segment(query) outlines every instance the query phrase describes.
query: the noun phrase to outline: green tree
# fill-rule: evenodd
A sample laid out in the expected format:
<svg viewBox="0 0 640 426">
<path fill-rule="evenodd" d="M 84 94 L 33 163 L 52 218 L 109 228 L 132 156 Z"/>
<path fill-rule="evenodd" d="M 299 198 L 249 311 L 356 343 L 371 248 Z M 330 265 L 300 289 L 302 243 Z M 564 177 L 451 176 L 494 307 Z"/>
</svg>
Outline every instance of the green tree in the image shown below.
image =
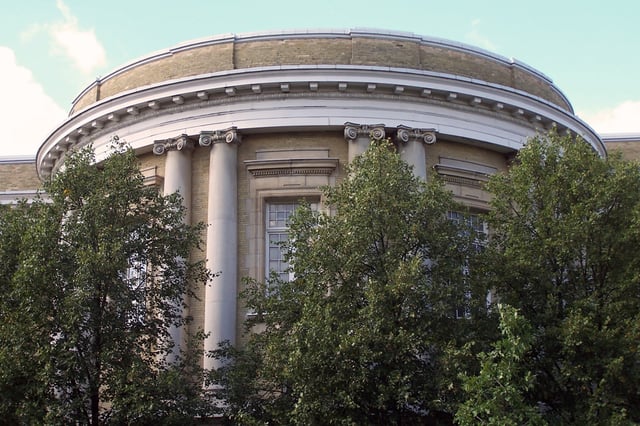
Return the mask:
<svg viewBox="0 0 640 426">
<path fill-rule="evenodd" d="M 640 259 L 636 251 L 640 243 L 640 166 L 623 161 L 616 154 L 602 159 L 582 140 L 552 133 L 531 139 L 520 152 L 510 171 L 491 180 L 489 188 L 494 194 L 490 218 L 493 234 L 487 255 L 493 257 L 485 274 L 502 302 L 517 308 L 532 324 L 534 339 L 527 367 L 535 376 L 534 386 L 528 397 L 531 404 L 539 404 L 550 422 L 585 424 L 623 424 L 631 421 L 640 422 L 640 364 L 638 343 L 640 339 Z"/>
<path fill-rule="evenodd" d="M 209 275 L 202 263 L 185 261 L 200 242 L 202 226 L 186 226 L 183 221 L 184 212 L 179 195 L 161 196 L 156 188 L 145 185 L 134 152 L 118 141 L 106 159 L 96 165 L 92 149 L 80 150 L 65 159 L 65 168 L 54 175 L 45 185 L 48 200 L 40 200 L 3 211 L 0 220 L 0 282 L 3 296 L 0 300 L 0 408 L 3 423 L 106 424 L 186 423 L 205 413 L 206 403 L 202 390 L 203 371 L 198 367 L 197 352 L 184 352 L 175 363 L 167 361 L 172 345 L 168 329 L 186 324 L 182 314 L 184 295 L 192 293 L 192 286 L 205 283 Z"/>
<path fill-rule="evenodd" d="M 293 266 L 294 278 L 286 283 L 273 278 L 266 284 L 250 280 L 245 294 L 247 305 L 257 314 L 247 325 L 260 332 L 250 333 L 244 349 L 226 347 L 219 353 L 231 359 L 228 367 L 219 372 L 231 418 L 240 423 L 307 424 L 382 424 L 451 422 L 456 392 L 460 390 L 453 362 L 444 355 L 448 347 L 460 347 L 473 336 L 472 321 L 455 318 L 456 307 L 463 307 L 480 317 L 486 292 L 473 292 L 467 279 L 475 236 L 462 225 L 454 223 L 447 218 L 448 211 L 459 209 L 441 183 L 433 177 L 426 183 L 415 177 L 407 164 L 402 161 L 389 142 L 373 143 L 368 151 L 350 164 L 347 178 L 337 187 L 324 189 L 324 205 L 335 214 L 316 213 L 305 207 L 299 208 L 291 222 L 289 242 L 284 247 Z"/>
<path fill-rule="evenodd" d="M 546 424 L 536 406 L 528 404 L 524 396 L 533 386 L 534 378 L 531 371 L 526 370 L 526 358 L 530 350 L 533 339 L 532 330 L 526 319 L 520 315 L 517 310 L 507 305 L 499 305 L 501 339 L 496 342 L 493 349 L 489 353 L 481 352 L 477 355 L 481 365 L 479 374 L 473 376 L 463 375 L 465 399 L 457 411 L 455 417 L 456 422 L 463 426 L 484 425 L 509 426 Z"/>
</svg>

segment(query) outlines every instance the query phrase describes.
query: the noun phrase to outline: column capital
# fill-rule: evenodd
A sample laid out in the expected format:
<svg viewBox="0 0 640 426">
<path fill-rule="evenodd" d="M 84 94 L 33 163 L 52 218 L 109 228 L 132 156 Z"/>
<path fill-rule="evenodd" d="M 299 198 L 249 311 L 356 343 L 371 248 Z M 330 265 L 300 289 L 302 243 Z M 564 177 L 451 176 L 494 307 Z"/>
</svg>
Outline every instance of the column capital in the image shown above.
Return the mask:
<svg viewBox="0 0 640 426">
<path fill-rule="evenodd" d="M 345 123 L 344 136 L 347 141 L 354 141 L 359 138 L 364 138 L 376 140 L 380 140 L 385 138 L 385 124 L 375 124 L 371 125 L 363 124 L 359 124 L 347 122 Z"/>
<path fill-rule="evenodd" d="M 221 143 L 223 142 L 228 144 L 237 143 L 241 143 L 241 136 L 236 127 L 232 127 L 223 130 L 207 131 L 201 131 L 199 139 L 199 145 L 205 147 L 211 146 L 217 143 Z"/>
<path fill-rule="evenodd" d="M 436 142 L 436 133 L 435 129 L 425 129 L 411 128 L 407 126 L 401 125 L 397 127 L 396 138 L 397 141 L 405 144 L 413 140 L 413 141 L 422 142 L 430 145 Z"/>
<path fill-rule="evenodd" d="M 183 134 L 175 138 L 171 138 L 162 140 L 158 140 L 154 141 L 153 148 L 153 153 L 157 155 L 161 155 L 168 151 L 172 150 L 181 151 L 188 151 L 194 148 L 195 144 L 193 140 L 190 139 L 188 135 Z"/>
</svg>

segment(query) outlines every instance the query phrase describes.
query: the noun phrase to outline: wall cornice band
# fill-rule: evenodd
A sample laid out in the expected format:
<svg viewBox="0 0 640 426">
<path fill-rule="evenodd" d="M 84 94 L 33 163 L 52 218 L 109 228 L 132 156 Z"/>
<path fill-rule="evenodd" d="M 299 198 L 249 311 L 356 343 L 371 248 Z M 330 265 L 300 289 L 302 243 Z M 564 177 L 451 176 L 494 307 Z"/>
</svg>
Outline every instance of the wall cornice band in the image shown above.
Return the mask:
<svg viewBox="0 0 640 426">
<path fill-rule="evenodd" d="M 291 129 L 322 130 L 339 130 L 344 122 L 384 122 L 392 128 L 404 124 L 414 128 L 433 129 L 443 136 L 476 140 L 504 151 L 518 150 L 529 136 L 553 128 L 583 137 L 600 155 L 607 155 L 604 146 L 598 135 L 572 112 L 538 96 L 511 87 L 458 75 L 398 66 L 286 64 L 227 70 L 178 78 L 135 88 L 96 102 L 73 114 L 47 138 L 38 151 L 36 164 L 40 178 L 47 178 L 60 166 L 67 151 L 92 143 L 99 157 L 105 152 L 107 143 L 114 134 L 123 138 L 139 151 L 153 150 L 155 140 L 169 139 L 180 133 L 196 135 L 203 131 L 235 127 L 247 134 Z M 364 32 L 358 36 L 376 38 L 376 32 Z M 383 38 L 406 37 L 406 34 L 387 34 Z M 447 48 L 454 49 L 456 44 L 449 43 Z"/>
</svg>

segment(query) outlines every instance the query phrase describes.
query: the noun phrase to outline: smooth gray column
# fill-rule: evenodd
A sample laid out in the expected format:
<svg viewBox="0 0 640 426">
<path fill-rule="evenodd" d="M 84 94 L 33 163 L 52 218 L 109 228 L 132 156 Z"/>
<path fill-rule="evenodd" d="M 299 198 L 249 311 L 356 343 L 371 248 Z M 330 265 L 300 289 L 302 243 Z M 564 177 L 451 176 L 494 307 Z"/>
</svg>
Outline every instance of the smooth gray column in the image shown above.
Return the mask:
<svg viewBox="0 0 640 426">
<path fill-rule="evenodd" d="M 348 158 L 349 164 L 357 156 L 363 154 L 368 148 L 370 146 L 371 140 L 380 140 L 385 138 L 385 131 L 384 124 L 366 125 L 362 125 L 348 122 L 345 123 L 344 136 L 348 143 Z"/>
<path fill-rule="evenodd" d="M 433 144 L 436 140 L 435 129 L 416 129 L 403 126 L 398 126 L 396 135 L 396 139 L 398 144 L 402 160 L 406 162 L 413 167 L 414 174 L 426 181 L 427 176 L 426 159 L 425 144 Z"/>
<path fill-rule="evenodd" d="M 204 331 L 209 334 L 204 343 L 205 352 L 217 349 L 219 343 L 226 340 L 235 345 L 236 337 L 237 275 L 237 234 L 238 230 L 237 207 L 237 147 L 239 143 L 239 135 L 234 127 L 222 131 L 202 132 L 199 140 L 200 146 L 210 146 L 208 205 L 208 225 L 206 241 L 206 266 L 210 270 L 221 274 L 213 279 L 206 288 L 204 304 Z M 220 361 L 205 357 L 204 368 L 217 368 L 223 365 Z"/>
<path fill-rule="evenodd" d="M 185 209 L 184 223 L 191 224 L 191 207 L 192 175 L 191 164 L 194 142 L 189 139 L 187 135 L 182 135 L 174 139 L 163 140 L 154 142 L 153 152 L 157 155 L 163 155 L 166 151 L 164 185 L 164 195 L 168 195 L 177 192 L 182 196 L 182 203 Z M 167 357 L 167 361 L 171 363 L 175 362 L 180 353 L 180 349 L 184 344 L 184 332 L 183 327 L 170 326 L 169 333 L 174 344 L 173 352 Z"/>
</svg>

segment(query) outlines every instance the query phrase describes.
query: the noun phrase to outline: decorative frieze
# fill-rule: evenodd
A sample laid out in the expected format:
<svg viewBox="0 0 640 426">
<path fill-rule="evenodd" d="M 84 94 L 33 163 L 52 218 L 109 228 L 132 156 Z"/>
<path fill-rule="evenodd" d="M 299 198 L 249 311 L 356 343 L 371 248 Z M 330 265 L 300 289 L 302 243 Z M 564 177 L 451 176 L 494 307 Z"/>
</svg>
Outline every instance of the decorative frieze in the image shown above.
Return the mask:
<svg viewBox="0 0 640 426">
<path fill-rule="evenodd" d="M 176 138 L 171 138 L 162 140 L 158 140 L 154 141 L 153 149 L 153 153 L 157 155 L 161 155 L 170 150 L 178 150 L 176 151 L 188 150 L 194 148 L 194 142 L 185 134 L 184 134 Z"/>
<path fill-rule="evenodd" d="M 339 162 L 339 158 L 298 158 L 296 159 L 278 159 L 256 160 L 246 160 L 245 163 L 249 172 L 256 178 L 264 177 L 285 176 L 329 176 L 337 169 Z"/>
</svg>

